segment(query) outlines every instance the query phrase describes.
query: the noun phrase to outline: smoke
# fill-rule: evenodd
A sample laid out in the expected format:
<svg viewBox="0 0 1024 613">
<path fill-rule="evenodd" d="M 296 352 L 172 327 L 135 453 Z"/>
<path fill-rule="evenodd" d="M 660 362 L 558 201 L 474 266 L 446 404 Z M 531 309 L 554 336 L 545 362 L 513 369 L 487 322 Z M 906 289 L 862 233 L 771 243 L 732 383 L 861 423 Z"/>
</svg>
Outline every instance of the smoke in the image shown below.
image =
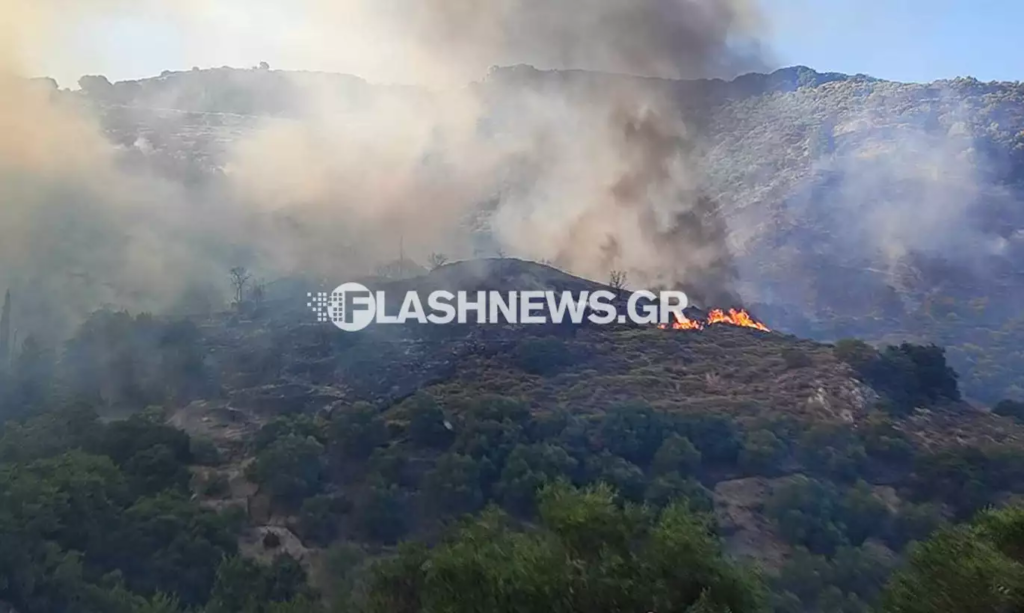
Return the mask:
<svg viewBox="0 0 1024 613">
<path fill-rule="evenodd" d="M 755 36 L 759 29 L 759 19 L 751 4 L 742 0 L 592 0 L 575 1 L 519 0 L 395 0 L 377 3 L 348 0 L 341 14 L 358 14 L 393 35 L 389 40 L 400 40 L 419 59 L 418 66 L 436 66 L 460 79 L 480 74 L 492 65 L 528 64 L 541 68 L 571 68 L 669 78 L 690 78 L 700 76 L 732 76 L 761 62 Z"/>
<path fill-rule="evenodd" d="M 379 33 L 394 54 L 440 88 L 425 98 L 388 97 L 353 103 L 351 96 L 301 87 L 303 122 L 271 122 L 231 151 L 228 176 L 241 198 L 334 238 L 334 245 L 306 258 L 301 247 L 289 249 L 292 261 L 312 270 L 317 261 L 371 261 L 396 254 L 398 244 L 421 258 L 434 249 L 458 257 L 499 252 L 552 262 L 572 272 L 601 280 L 613 270 L 625 270 L 635 285 L 683 285 L 707 300 L 733 299 L 733 271 L 723 223 L 696 170 L 694 134 L 688 113 L 663 80 L 604 79 L 600 85 L 567 74 L 539 72 L 525 67 L 495 71 L 477 87 L 449 87 L 448 83 L 497 63 L 527 62 L 542 67 L 586 69 L 674 78 L 716 76 L 764 66 L 753 37 L 758 19 L 746 3 L 723 0 L 591 0 L 580 3 L 521 0 L 492 2 L 393 1 L 385 3 L 345 2 L 312 7 L 326 29 L 357 23 Z M 326 240 L 306 235 L 305 242 L 323 244 Z"/>
<path fill-rule="evenodd" d="M 72 51 L 63 42 L 80 23 L 118 15 L 170 16 L 202 48 L 224 28 L 225 41 L 238 34 L 225 13 L 204 3 L 146 3 L 1 0 L 0 117 L 0 285 L 14 289 L 16 326 L 61 335 L 89 310 L 107 305 L 150 311 L 188 310 L 223 299 L 227 268 L 244 264 L 265 278 L 296 273 L 335 279 L 372 271 L 402 252 L 423 262 L 432 251 L 463 258 L 500 252 L 557 263 L 571 272 L 598 278 L 623 269 L 633 285 L 680 284 L 707 301 L 731 295 L 732 267 L 717 204 L 708 198 L 692 157 L 694 136 L 687 113 L 663 80 L 621 80 L 611 87 L 569 79 L 551 88 L 544 84 L 552 75 L 523 68 L 492 72 L 480 84 L 461 86 L 496 64 L 530 63 L 543 68 L 576 68 L 661 77 L 726 76 L 762 66 L 756 11 L 740 0 L 416 1 L 298 2 L 254 11 L 260 28 L 279 18 L 281 27 L 255 33 L 280 46 L 303 36 L 300 58 L 318 66 L 334 57 L 371 77 L 414 76 L 421 88 L 380 88 L 307 75 L 256 70 L 234 83 L 232 73 L 186 74 L 166 83 L 109 85 L 104 79 L 92 79 L 86 92 L 57 91 L 52 82 L 17 79 L 41 66 L 62 66 Z M 171 121 L 156 110 L 182 104 L 200 109 Z M 237 115 L 241 123 L 227 142 L 218 139 Z M 215 149 L 215 161 L 191 157 Z"/>
<path fill-rule="evenodd" d="M 55 0 L 2 0 L 0 27 L 0 287 L 10 288 L 14 297 L 12 319 L 23 340 L 28 333 L 52 343 L 66 335 L 88 312 L 105 306 L 167 312 L 198 287 L 211 286 L 206 247 L 233 240 L 212 214 L 200 220 L 202 205 L 186 187 L 158 176 L 143 166 L 128 166 L 132 153 L 110 141 L 95 110 L 78 94 L 59 90 L 52 79 L 25 79 L 37 63 L 60 63 L 68 51 L 62 44 L 79 22 L 120 10 L 125 4 L 110 0 L 68 3 Z"/>
</svg>

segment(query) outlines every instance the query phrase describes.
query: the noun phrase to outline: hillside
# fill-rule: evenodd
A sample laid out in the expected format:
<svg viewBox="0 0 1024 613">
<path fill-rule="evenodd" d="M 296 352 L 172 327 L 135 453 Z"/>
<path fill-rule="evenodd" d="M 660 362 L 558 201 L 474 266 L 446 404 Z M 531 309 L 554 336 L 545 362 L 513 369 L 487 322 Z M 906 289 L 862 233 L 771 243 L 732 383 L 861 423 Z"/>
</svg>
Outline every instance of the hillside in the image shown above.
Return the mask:
<svg viewBox="0 0 1024 613">
<path fill-rule="evenodd" d="M 907 84 L 794 68 L 727 81 L 674 81 L 519 66 L 497 69 L 459 92 L 375 85 L 354 77 L 268 70 L 196 70 L 118 84 L 87 76 L 78 92 L 35 81 L 52 110 L 32 172 L 8 172 L 13 205 L 0 211 L 26 252 L 4 261 L 0 282 L 10 283 L 0 327 L 0 611 L 118 613 L 287 613 L 517 610 L 614 611 L 867 612 L 884 596 L 940 601 L 956 582 L 931 589 L 927 572 L 955 560 L 987 569 L 958 599 L 989 604 L 1019 597 L 1019 498 L 1024 494 L 1024 402 L 997 400 L 1021 396 L 1024 330 L 1019 324 L 1024 85 L 963 80 Z M 350 278 L 386 292 L 618 288 L 620 302 L 638 284 L 683 287 L 707 322 L 700 330 L 630 325 L 377 326 L 352 334 L 315 321 L 306 297 Z M 743 308 L 772 330 L 709 322 L 714 309 Z M 613 93 L 644 91 L 639 113 L 622 112 Z M 114 150 L 91 141 L 93 118 Z M 627 262 L 619 238 L 641 246 Z"/>
<path fill-rule="evenodd" d="M 381 326 L 350 334 L 318 322 L 293 299 L 263 301 L 195 323 L 113 313 L 96 313 L 48 367 L 45 355 L 23 354 L 10 379 L 5 410 L 36 411 L 22 425 L 8 424 L 0 444 L 0 462 L 19 462 L 46 476 L 55 461 L 77 467 L 71 478 L 106 484 L 108 455 L 136 491 L 187 491 L 198 505 L 235 522 L 193 533 L 221 550 L 269 563 L 284 551 L 297 560 L 334 604 L 357 598 L 376 560 L 402 541 L 436 540 L 454 518 L 496 503 L 520 521 L 533 517 L 535 490 L 544 483 L 563 478 L 580 487 L 603 482 L 614 486 L 620 499 L 661 509 L 682 495 L 695 510 L 711 513 L 729 559 L 752 561 L 765 571 L 778 611 L 821 610 L 838 591 L 851 611 L 866 611 L 909 542 L 1023 491 L 1024 424 L 963 404 L 940 351 L 906 345 L 879 353 L 851 341 L 829 346 L 779 333 L 716 324 L 701 331 L 663 330 L 653 326 Z M 453 263 L 411 280 L 364 279 L 372 288 L 385 290 L 550 288 L 593 289 L 604 287 L 546 266 L 508 259 Z M 206 555 L 187 585 L 141 561 L 126 577 L 131 590 L 173 589 L 194 604 L 235 594 Z M 151 513 L 200 513 L 143 506 L 124 516 L 148 522 Z M 154 534 L 148 541 L 159 561 L 175 549 Z M 266 573 L 289 573 L 288 594 L 296 594 L 294 570 L 278 561 Z M 136 415 L 105 425 L 88 416 L 89 405 L 106 416 Z M 115 562 L 99 557 L 86 559 L 87 577 Z M 800 578 L 810 571 L 824 577 L 814 586 Z M 102 456 L 87 462 L 68 448 Z"/>
<path fill-rule="evenodd" d="M 730 81 L 667 81 L 574 71 L 540 71 L 523 66 L 497 69 L 471 88 L 487 106 L 482 122 L 497 134 L 516 129 L 518 105 L 533 92 L 575 106 L 612 87 L 641 87 L 672 99 L 695 135 L 697 174 L 722 211 L 738 276 L 737 291 L 783 330 L 826 341 L 854 335 L 888 343 L 903 339 L 944 344 L 969 396 L 989 403 L 1021 395 L 1021 321 L 1013 306 L 1021 300 L 1024 274 L 1020 267 L 1021 189 L 1024 166 L 1024 86 L 1018 83 L 983 83 L 964 78 L 925 84 L 906 84 L 795 67 Z M 438 93 L 409 87 L 378 86 L 348 75 L 224 69 L 168 72 L 157 78 L 111 84 L 95 76 L 83 80 L 81 97 L 96 107 L 110 139 L 136 152 L 134 160 L 190 185 L 218 184 L 233 146 L 268 126 L 314 126 L 324 120 L 311 105 L 329 105 L 329 117 L 361 117 L 366 108 L 436 109 Z M 493 246 L 489 215 L 530 178 L 528 166 L 511 174 L 467 222 L 474 243 Z M 287 231 L 310 234 L 319 221 L 294 218 Z"/>
</svg>

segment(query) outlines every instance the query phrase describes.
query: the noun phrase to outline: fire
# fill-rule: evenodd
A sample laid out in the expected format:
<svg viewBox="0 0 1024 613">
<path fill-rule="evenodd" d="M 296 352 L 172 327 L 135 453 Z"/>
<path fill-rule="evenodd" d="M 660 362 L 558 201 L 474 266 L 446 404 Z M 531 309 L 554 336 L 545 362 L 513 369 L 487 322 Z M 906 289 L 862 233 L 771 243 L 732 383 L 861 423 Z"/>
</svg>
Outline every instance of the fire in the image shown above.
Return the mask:
<svg viewBox="0 0 1024 613">
<path fill-rule="evenodd" d="M 662 325 L 663 329 L 670 327 L 675 330 L 702 330 L 709 326 L 716 325 L 729 325 L 755 329 L 766 332 L 771 331 L 767 326 L 753 318 L 748 312 L 742 309 L 730 309 L 726 311 L 722 309 L 714 309 L 708 312 L 706 319 L 691 319 L 683 315 L 676 315 L 677 321 L 670 326 Z"/>
</svg>

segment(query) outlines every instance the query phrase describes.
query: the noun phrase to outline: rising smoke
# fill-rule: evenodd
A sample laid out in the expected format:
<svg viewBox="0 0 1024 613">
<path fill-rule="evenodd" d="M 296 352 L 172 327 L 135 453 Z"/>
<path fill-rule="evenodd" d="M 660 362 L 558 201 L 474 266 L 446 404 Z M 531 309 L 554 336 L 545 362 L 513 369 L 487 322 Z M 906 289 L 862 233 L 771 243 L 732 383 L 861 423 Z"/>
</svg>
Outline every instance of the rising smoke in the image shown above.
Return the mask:
<svg viewBox="0 0 1024 613">
<path fill-rule="evenodd" d="M 495 72 L 479 87 L 442 89 L 426 101 L 389 98 L 358 106 L 304 89 L 309 123 L 269 125 L 233 151 L 229 175 L 248 200 L 335 235 L 350 261 L 357 253 L 371 260 L 395 253 L 396 234 L 412 252 L 444 248 L 463 258 L 480 251 L 480 230 L 490 234 L 493 250 L 554 263 L 574 273 L 602 279 L 613 269 L 625 270 L 636 285 L 682 285 L 703 300 L 735 299 L 731 287 L 733 268 L 717 203 L 707 196 L 697 169 L 689 109 L 681 108 L 665 81 L 627 79 L 588 83 L 523 67 Z M 323 9 L 328 23 L 350 22 L 356 15 L 401 42 L 412 62 L 444 83 L 494 63 L 528 62 L 542 67 L 587 69 L 676 78 L 730 74 L 764 66 L 752 37 L 757 20 L 750 6 L 725 0 L 591 0 L 583 3 L 510 0 L 495 2 L 349 2 Z"/>
<path fill-rule="evenodd" d="M 626 271 L 632 286 L 682 286 L 702 305 L 738 302 L 733 251 L 738 229 L 748 239 L 760 226 L 723 216 L 720 190 L 710 189 L 702 166 L 704 110 L 681 100 L 671 78 L 729 77 L 770 63 L 757 41 L 761 21 L 751 4 L 737 0 L 386 0 L 307 1 L 254 6 L 254 28 L 296 64 L 347 70 L 375 81 L 415 81 L 416 87 L 373 87 L 357 80 L 272 71 L 191 72 L 166 80 L 77 93 L 57 92 L 49 83 L 4 79 L 0 104 L 0 286 L 13 286 L 24 316 L 66 321 L 105 304 L 157 311 L 198 309 L 224 300 L 226 269 L 241 263 L 267 279 L 297 273 L 335 281 L 373 271 L 402 252 L 420 261 L 436 250 L 454 258 L 508 254 L 553 263 L 571 272 L 603 281 L 612 270 Z M 54 1 L 2 0 L 6 23 L 1 67 L 5 73 L 32 74 L 41 52 L 60 57 L 67 24 L 101 15 L 148 12 L 169 18 L 208 52 L 211 40 L 236 43 L 230 4 L 81 2 L 68 14 Z M 864 235 L 895 250 L 923 237 L 892 209 L 879 206 L 863 224 L 886 229 Z M 199 182 L 155 169 L 177 155 L 193 166 L 198 149 L 215 150 Z M 107 132 L 133 114 L 117 104 L 146 107 L 151 125 L 144 136 L 112 139 Z M 652 77 L 639 80 L 542 69 L 578 69 Z M 845 173 L 858 190 L 877 172 L 860 179 L 854 170 Z M 955 213 L 936 222 L 947 228 L 961 218 Z"/>
</svg>

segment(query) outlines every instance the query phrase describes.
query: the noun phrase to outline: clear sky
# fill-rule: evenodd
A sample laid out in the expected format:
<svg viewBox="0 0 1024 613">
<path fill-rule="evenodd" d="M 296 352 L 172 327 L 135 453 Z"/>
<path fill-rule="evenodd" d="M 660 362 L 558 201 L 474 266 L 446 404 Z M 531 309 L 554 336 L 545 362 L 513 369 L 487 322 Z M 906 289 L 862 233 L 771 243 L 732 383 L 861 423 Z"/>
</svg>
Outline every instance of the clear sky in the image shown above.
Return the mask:
<svg viewBox="0 0 1024 613">
<path fill-rule="evenodd" d="M 782 65 L 803 64 L 820 71 L 869 74 L 881 78 L 904 81 L 927 81 L 958 76 L 973 76 L 981 80 L 1024 80 L 1024 0 L 760 0 L 772 24 L 771 38 L 774 52 Z"/>
<path fill-rule="evenodd" d="M 924 81 L 970 75 L 983 80 L 1024 80 L 1024 0 L 755 0 L 761 3 L 768 21 L 768 42 L 778 66 L 801 64 L 822 71 L 869 74 L 881 78 L 905 81 Z M 72 85 L 82 73 L 102 73 L 115 80 L 156 75 L 162 71 L 226 65 L 246 68 L 264 60 L 279 68 L 346 71 L 346 64 L 309 65 L 332 54 L 318 51 L 297 25 L 292 26 L 294 6 L 286 2 L 246 0 L 204 0 L 207 23 L 190 23 L 188 28 L 175 27 L 173 19 L 110 16 L 75 24 L 59 57 L 35 63 L 37 73 L 54 75 L 62 85 Z M 386 63 L 389 58 L 380 56 L 376 61 Z"/>
</svg>

